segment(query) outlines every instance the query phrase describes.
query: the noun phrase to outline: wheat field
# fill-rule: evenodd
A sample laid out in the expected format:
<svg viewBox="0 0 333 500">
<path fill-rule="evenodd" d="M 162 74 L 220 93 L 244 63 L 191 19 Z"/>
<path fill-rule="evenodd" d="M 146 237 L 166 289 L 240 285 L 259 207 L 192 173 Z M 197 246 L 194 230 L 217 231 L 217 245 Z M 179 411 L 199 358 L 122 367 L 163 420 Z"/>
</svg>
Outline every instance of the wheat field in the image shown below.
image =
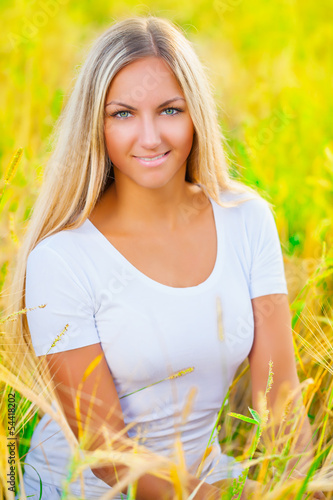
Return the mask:
<svg viewBox="0 0 333 500">
<path fill-rule="evenodd" d="M 239 369 L 219 415 L 220 442 L 224 452 L 235 456 L 249 466 L 248 477 L 261 482 L 264 488 L 260 498 L 267 500 L 311 498 L 311 491 L 324 490 L 328 499 L 333 496 L 333 370 L 332 366 L 333 338 L 332 294 L 333 290 L 333 246 L 332 211 L 333 188 L 332 86 L 333 82 L 332 31 L 333 3 L 329 0 L 302 2 L 298 0 L 216 0 L 208 4 L 202 0 L 157 0 L 137 4 L 129 0 L 106 2 L 102 0 L 76 2 L 69 0 L 2 0 L 0 111 L 1 115 L 0 152 L 0 255 L 1 327 L 0 378 L 1 395 L 0 446 L 0 491 L 3 499 L 14 499 L 14 492 L 8 489 L 9 432 L 8 394 L 15 392 L 16 410 L 15 433 L 19 437 L 16 452 L 16 491 L 33 430 L 44 412 L 51 412 L 52 390 L 45 377 L 38 375 L 35 361 L 11 340 L 9 325 L 25 312 L 9 317 L 5 306 L 16 256 L 33 205 L 42 182 L 44 167 L 50 151 L 50 136 L 89 43 L 119 17 L 150 14 L 169 18 L 183 28 L 209 71 L 233 176 L 256 189 L 272 203 L 281 243 L 288 286 L 296 361 L 299 377 L 303 384 L 303 401 L 312 427 L 315 456 L 306 478 L 286 478 L 286 462 L 292 457 L 291 435 L 286 434 L 282 440 L 283 451 L 278 454 L 275 448 L 266 446 L 259 435 L 265 422 L 250 415 L 251 402 L 249 370 L 246 361 Z M 127 498 L 135 498 L 135 478 L 154 465 L 150 457 L 124 457 L 132 467 L 131 485 Z M 161 461 L 159 475 L 168 470 L 177 485 L 178 498 L 182 498 L 183 463 L 171 464 Z M 75 453 L 68 483 L 92 462 L 81 463 Z M 96 451 L 89 460 L 101 463 L 111 457 Z M 66 423 L 58 412 L 57 417 L 71 441 Z M 294 433 L 299 422 L 294 417 Z"/>
</svg>

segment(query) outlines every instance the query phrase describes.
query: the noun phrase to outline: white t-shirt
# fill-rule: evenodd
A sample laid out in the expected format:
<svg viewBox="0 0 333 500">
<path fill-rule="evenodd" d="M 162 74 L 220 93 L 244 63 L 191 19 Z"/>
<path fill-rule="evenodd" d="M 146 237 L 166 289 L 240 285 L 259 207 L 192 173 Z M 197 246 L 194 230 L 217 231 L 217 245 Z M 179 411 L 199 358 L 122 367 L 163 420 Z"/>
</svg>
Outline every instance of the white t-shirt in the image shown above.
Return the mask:
<svg viewBox="0 0 333 500">
<path fill-rule="evenodd" d="M 61 231 L 41 241 L 28 256 L 25 305 L 29 308 L 44 304 L 48 305 L 28 312 L 28 322 L 34 349 L 37 355 L 60 352 L 101 342 L 118 393 L 126 424 L 136 422 L 127 434 L 156 453 L 172 457 L 179 428 L 188 471 L 194 474 L 206 448 L 220 408 L 237 369 L 249 353 L 253 342 L 254 324 L 251 298 L 274 293 L 288 293 L 279 238 L 272 211 L 263 199 L 253 199 L 231 208 L 221 207 L 211 198 L 218 242 L 217 257 L 213 271 L 205 281 L 196 286 L 181 288 L 170 287 L 155 281 L 138 270 L 118 251 L 88 219 L 77 229 Z M 59 486 L 66 476 L 70 450 L 61 429 L 53 420 L 44 428 L 50 417 L 46 413 L 39 423 L 32 438 L 31 449 L 37 447 L 27 455 L 26 461 L 37 469 L 43 481 Z M 241 466 L 222 453 L 215 430 L 213 451 L 206 459 L 201 478 L 215 468 L 205 481 L 211 483 L 227 476 L 227 465 L 233 478 L 241 474 Z M 111 488 L 88 469 L 85 473 L 85 494 L 89 499 L 98 498 Z M 182 412 L 193 386 L 197 391 L 192 410 L 185 423 L 181 423 Z M 188 374 L 164 381 L 143 390 L 138 390 L 188 368 Z M 50 351 L 52 344 L 67 323 L 69 328 Z M 78 480 L 71 485 L 73 493 L 80 495 L 80 484 Z M 234 195 L 221 192 L 221 200 L 231 200 Z M 33 475 L 33 469 L 25 468 L 28 474 Z"/>
</svg>

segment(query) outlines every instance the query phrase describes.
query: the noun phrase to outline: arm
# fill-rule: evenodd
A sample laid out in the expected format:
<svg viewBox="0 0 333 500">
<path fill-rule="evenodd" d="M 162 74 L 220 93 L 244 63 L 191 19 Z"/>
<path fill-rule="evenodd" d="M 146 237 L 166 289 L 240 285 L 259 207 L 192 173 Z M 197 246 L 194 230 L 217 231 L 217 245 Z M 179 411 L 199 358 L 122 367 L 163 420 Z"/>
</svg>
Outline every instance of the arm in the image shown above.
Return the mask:
<svg viewBox="0 0 333 500">
<path fill-rule="evenodd" d="M 295 404 L 301 395 L 300 384 L 297 373 L 292 339 L 291 318 L 287 294 L 273 294 L 253 298 L 252 303 L 254 318 L 254 342 L 249 357 L 252 385 L 252 397 L 254 409 L 259 410 L 259 392 L 265 393 L 269 370 L 269 360 L 273 361 L 273 384 L 267 398 L 267 407 L 270 413 L 269 417 L 275 431 L 279 429 L 282 415 L 281 410 L 293 390 L 297 390 L 297 394 L 292 397 L 291 406 Z M 297 470 L 305 470 L 311 460 L 312 449 L 311 428 L 307 416 L 304 416 L 296 445 L 296 452 L 310 451 L 310 457 L 304 457 L 297 466 Z M 288 463 L 288 469 L 294 465 L 295 460 Z M 299 411 L 306 411 L 302 405 Z M 285 430 L 288 432 L 290 426 Z"/>
<path fill-rule="evenodd" d="M 102 425 L 106 425 L 113 435 L 119 433 L 114 445 L 117 450 L 131 450 L 134 446 L 125 430 L 125 425 L 120 403 L 113 379 L 100 344 L 93 344 L 88 346 L 46 356 L 50 372 L 56 385 L 57 394 L 68 422 L 76 437 L 78 438 L 78 426 L 75 414 L 75 399 L 80 383 L 87 368 L 92 361 L 101 355 L 101 360 L 81 386 L 80 411 L 83 429 L 88 432 L 89 437 L 86 443 L 85 450 L 95 450 L 96 448 L 107 449 L 107 444 L 101 428 Z M 139 478 L 136 499 L 141 500 L 173 499 L 175 494 L 173 484 L 166 480 L 158 478 L 150 474 L 144 474 Z M 127 466 L 117 464 L 116 467 L 107 466 L 92 468 L 94 475 L 112 487 L 116 485 L 117 481 L 125 477 L 129 470 Z M 194 499 L 220 499 L 219 489 L 204 482 Z M 188 489 L 191 493 L 201 481 L 188 474 Z M 127 488 L 123 488 L 122 492 L 127 493 Z M 87 418 L 90 413 L 91 419 Z"/>
</svg>

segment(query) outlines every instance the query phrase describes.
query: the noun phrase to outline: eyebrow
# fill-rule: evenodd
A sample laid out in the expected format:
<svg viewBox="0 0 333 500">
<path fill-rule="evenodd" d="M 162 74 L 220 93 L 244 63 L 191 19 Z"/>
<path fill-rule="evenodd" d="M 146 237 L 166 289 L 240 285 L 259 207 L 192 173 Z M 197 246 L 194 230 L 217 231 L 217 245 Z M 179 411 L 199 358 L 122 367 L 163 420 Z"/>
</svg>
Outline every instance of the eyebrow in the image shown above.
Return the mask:
<svg viewBox="0 0 333 500">
<path fill-rule="evenodd" d="M 171 98 L 159 105 L 157 108 L 158 109 L 168 104 L 177 100 L 181 100 L 185 101 L 184 97 L 176 96 L 172 98 Z M 130 105 L 117 101 L 111 101 L 104 107 L 106 107 L 111 104 L 117 104 L 135 111 L 137 111 L 138 110 L 134 107 Z"/>
</svg>

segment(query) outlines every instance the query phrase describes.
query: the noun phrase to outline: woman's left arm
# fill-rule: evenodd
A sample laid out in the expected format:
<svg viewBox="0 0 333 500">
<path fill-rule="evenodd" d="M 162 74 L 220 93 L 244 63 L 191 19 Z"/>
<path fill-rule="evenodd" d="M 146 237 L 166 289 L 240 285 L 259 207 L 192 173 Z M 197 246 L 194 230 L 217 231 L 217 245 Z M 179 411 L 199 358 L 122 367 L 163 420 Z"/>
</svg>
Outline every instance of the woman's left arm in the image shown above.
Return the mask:
<svg viewBox="0 0 333 500">
<path fill-rule="evenodd" d="M 254 319 L 254 342 L 249 357 L 252 385 L 252 402 L 254 409 L 259 410 L 260 402 L 259 392 L 265 393 L 269 372 L 269 362 L 272 361 L 273 381 L 272 387 L 267 395 L 267 407 L 269 411 L 269 420 L 276 432 L 281 422 L 283 407 L 290 396 L 292 391 L 297 390 L 291 402 L 292 406 L 302 397 L 299 379 L 297 373 L 293 343 L 292 339 L 291 316 L 287 295 L 282 293 L 260 296 L 252 299 L 252 303 Z M 310 424 L 303 405 L 298 408 L 302 413 L 304 418 L 300 420 L 302 424 L 296 444 L 296 451 L 300 453 L 304 452 L 305 456 L 297 465 L 296 469 L 305 474 L 313 458 L 312 443 L 312 434 Z M 288 470 L 294 466 L 296 460 L 291 460 L 288 466 Z"/>
</svg>

